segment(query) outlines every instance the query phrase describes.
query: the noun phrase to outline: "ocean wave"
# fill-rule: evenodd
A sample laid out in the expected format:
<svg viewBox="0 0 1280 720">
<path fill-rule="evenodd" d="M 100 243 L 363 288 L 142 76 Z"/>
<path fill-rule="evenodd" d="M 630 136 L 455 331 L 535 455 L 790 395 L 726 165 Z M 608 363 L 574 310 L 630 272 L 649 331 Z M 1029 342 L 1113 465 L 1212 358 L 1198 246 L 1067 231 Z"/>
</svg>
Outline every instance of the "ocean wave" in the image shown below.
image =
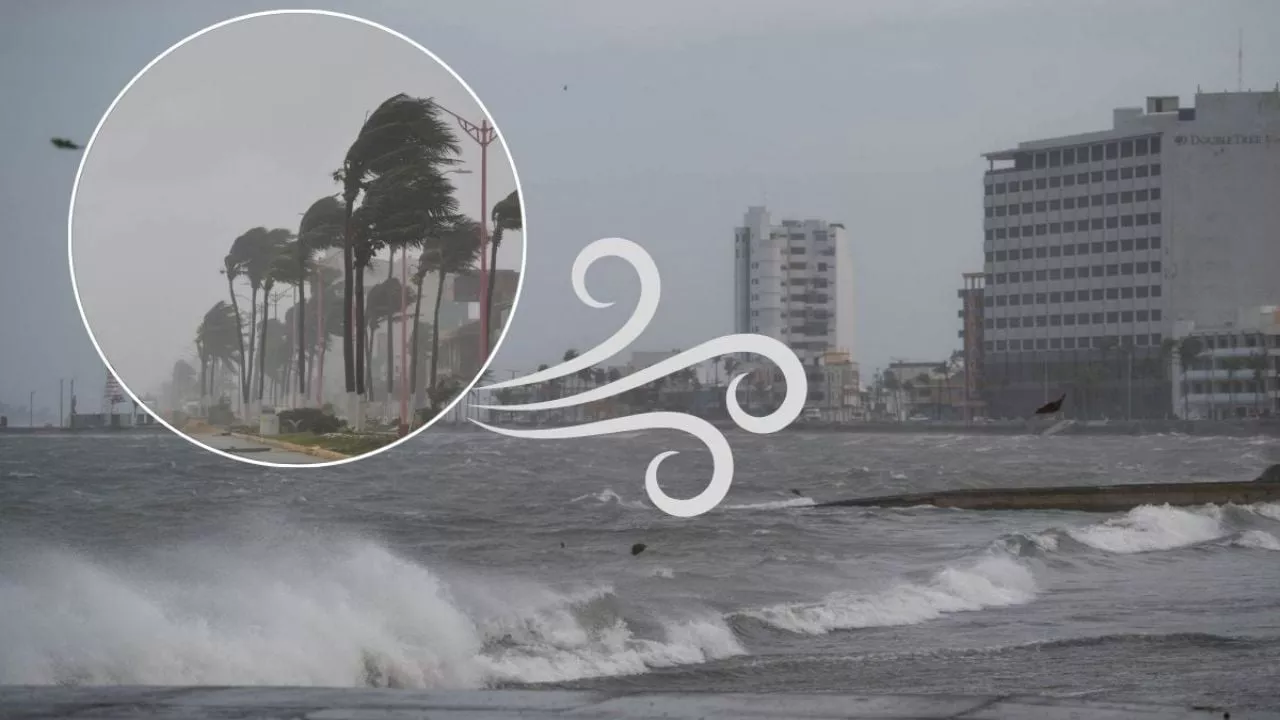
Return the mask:
<svg viewBox="0 0 1280 720">
<path fill-rule="evenodd" d="M 614 504 L 629 509 L 650 509 L 652 506 L 640 501 L 628 501 L 610 488 L 606 488 L 596 493 L 588 493 L 575 497 L 570 500 L 571 503 L 580 503 L 586 501 L 593 501 L 600 505 Z"/>
<path fill-rule="evenodd" d="M 1238 547 L 1276 551 L 1280 551 L 1280 539 L 1274 535 L 1262 530 L 1248 530 L 1233 538 L 1231 545 Z"/>
<path fill-rule="evenodd" d="M 565 592 L 527 582 L 492 577 L 451 579 L 368 540 L 289 542 L 274 539 L 247 545 L 220 542 L 169 549 L 132 562 L 106 562 L 71 553 L 48 551 L 0 558 L 0 684 L 264 685 L 433 688 L 477 688 L 509 683 L 564 681 L 595 676 L 642 673 L 651 668 L 700 662 L 745 653 L 725 619 L 710 611 L 646 618 L 639 626 L 619 612 L 617 599 L 607 585 Z"/>
<path fill-rule="evenodd" d="M 819 635 L 839 630 L 919 624 L 952 613 L 1025 604 L 1035 599 L 1038 589 L 1032 570 L 1017 559 L 1002 553 L 986 553 L 979 557 L 948 566 L 923 583 L 902 582 L 880 592 L 836 592 L 816 603 L 791 603 L 735 613 L 736 617 L 754 620 L 776 629 L 802 634 Z"/>
<path fill-rule="evenodd" d="M 754 503 L 730 505 L 720 505 L 721 508 L 729 510 L 759 510 L 782 509 L 798 507 L 809 507 L 815 505 L 815 500 L 807 497 L 792 497 L 792 498 Z"/>
</svg>

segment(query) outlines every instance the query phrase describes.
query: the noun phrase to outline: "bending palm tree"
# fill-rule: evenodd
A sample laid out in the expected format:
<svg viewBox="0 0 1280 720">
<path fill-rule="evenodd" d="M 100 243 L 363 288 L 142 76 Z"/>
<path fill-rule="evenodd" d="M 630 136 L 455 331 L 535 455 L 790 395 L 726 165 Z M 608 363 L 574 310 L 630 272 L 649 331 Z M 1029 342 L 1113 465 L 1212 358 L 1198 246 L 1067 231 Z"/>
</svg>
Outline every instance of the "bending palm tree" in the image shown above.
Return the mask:
<svg viewBox="0 0 1280 720">
<path fill-rule="evenodd" d="M 326 196 L 314 202 L 304 214 L 300 223 L 296 248 L 299 277 L 307 278 L 306 269 L 315 253 L 340 245 L 343 240 L 343 227 L 344 217 L 343 204 L 334 197 Z M 298 296 L 296 319 L 297 331 L 297 368 L 298 388 L 301 398 L 307 398 L 306 351 L 308 347 L 306 340 L 306 282 L 297 285 Z"/>
<path fill-rule="evenodd" d="M 488 266 L 491 274 L 490 282 L 487 283 L 484 311 L 487 315 L 485 325 L 492 334 L 493 302 L 498 253 L 505 230 L 522 231 L 523 224 L 521 201 L 518 192 L 514 191 L 494 206 L 491 216 L 494 227 L 493 233 L 490 239 L 491 247 Z"/>
</svg>

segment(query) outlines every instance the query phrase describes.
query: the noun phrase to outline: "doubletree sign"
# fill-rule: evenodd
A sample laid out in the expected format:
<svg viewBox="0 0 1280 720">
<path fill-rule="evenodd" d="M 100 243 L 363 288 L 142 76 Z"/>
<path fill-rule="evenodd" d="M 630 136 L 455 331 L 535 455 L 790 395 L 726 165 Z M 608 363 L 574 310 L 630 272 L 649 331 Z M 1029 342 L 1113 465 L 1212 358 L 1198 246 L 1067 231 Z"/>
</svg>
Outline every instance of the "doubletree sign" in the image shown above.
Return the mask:
<svg viewBox="0 0 1280 720">
<path fill-rule="evenodd" d="M 1175 136 L 1174 141 L 1177 146 L 1211 146 L 1215 147 L 1237 145 L 1247 145 L 1280 146 L 1280 135 L 1266 134 L 1237 134 L 1213 135 L 1200 135 L 1192 134 Z"/>
</svg>

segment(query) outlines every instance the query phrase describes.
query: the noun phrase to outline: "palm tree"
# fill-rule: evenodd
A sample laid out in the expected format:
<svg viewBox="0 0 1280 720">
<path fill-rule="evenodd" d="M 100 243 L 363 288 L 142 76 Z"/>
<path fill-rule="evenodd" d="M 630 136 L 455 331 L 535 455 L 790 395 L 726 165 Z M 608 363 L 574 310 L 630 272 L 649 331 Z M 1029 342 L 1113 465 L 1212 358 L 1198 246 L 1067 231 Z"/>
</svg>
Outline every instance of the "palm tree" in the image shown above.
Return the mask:
<svg viewBox="0 0 1280 720">
<path fill-rule="evenodd" d="M 521 200 L 517 191 L 513 191 L 493 207 L 491 217 L 493 224 L 493 233 L 491 239 L 490 257 L 488 265 L 490 273 L 496 276 L 498 251 L 505 231 L 523 231 L 523 222 Z M 486 289 L 486 297 L 484 303 L 485 325 L 492 334 L 493 297 L 496 284 L 491 277 Z"/>
<path fill-rule="evenodd" d="M 899 392 L 902 387 L 896 373 L 890 370 L 885 370 L 882 375 L 884 388 L 890 395 L 894 402 L 895 418 L 900 420 L 902 416 L 902 411 Z"/>
<path fill-rule="evenodd" d="M 299 225 L 298 237 L 296 245 L 299 276 L 306 278 L 306 270 L 316 252 L 340 245 L 343 240 L 344 211 L 342 203 L 334 196 L 325 196 L 315 201 L 303 215 Z M 304 401 L 307 396 L 306 352 L 308 347 L 306 340 L 306 302 L 305 281 L 297 286 L 296 341 L 297 351 L 297 373 L 299 394 Z"/>
<path fill-rule="evenodd" d="M 235 321 L 237 328 L 236 336 L 241 360 L 247 358 L 244 338 L 243 319 L 239 306 L 235 283 L 242 273 L 243 263 L 234 253 L 229 253 L 224 259 L 224 266 L 221 272 L 226 277 Z M 242 402 L 242 407 L 247 407 L 249 400 L 249 379 L 246 373 L 246 362 L 239 362 L 240 394 Z"/>
<path fill-rule="evenodd" d="M 201 382 L 202 410 L 207 410 L 208 402 L 207 398 L 213 394 L 213 387 L 218 363 L 231 364 L 237 361 L 237 353 L 243 358 L 244 340 L 241 330 L 242 322 L 238 312 L 224 301 L 219 301 L 205 314 L 196 332 L 196 347 L 201 366 Z"/>
<path fill-rule="evenodd" d="M 264 240 L 263 256 L 260 261 L 262 266 L 258 280 L 263 292 L 261 332 L 257 354 L 257 400 L 260 405 L 264 397 L 265 387 L 266 350 L 269 301 L 275 282 L 295 286 L 304 282 L 305 268 L 300 273 L 296 263 L 297 251 L 290 241 L 293 233 L 284 229 L 269 230 Z M 254 282 L 254 277 L 250 276 L 250 282 Z"/>
<path fill-rule="evenodd" d="M 334 179 L 341 183 L 344 215 L 343 254 L 344 289 L 343 298 L 344 317 L 360 322 L 363 314 L 356 304 L 363 296 L 355 270 L 357 241 L 353 217 L 357 200 L 375 178 L 409 167 L 423 165 L 441 166 L 458 163 L 460 147 L 448 124 L 441 119 L 439 109 L 429 98 L 414 98 L 402 93 L 387 99 L 368 116 L 345 156 L 341 169 L 334 173 Z M 344 368 L 347 392 L 352 399 L 358 394 L 357 351 L 354 342 L 359 335 L 358 328 L 348 327 L 343 334 Z"/>
<path fill-rule="evenodd" d="M 447 230 L 442 231 L 428 243 L 420 261 L 426 272 L 436 272 L 438 281 L 432 321 L 432 342 L 430 360 L 430 367 L 426 389 L 429 394 L 436 390 L 439 353 L 440 310 L 447 276 L 469 273 L 480 253 L 479 233 L 475 221 L 464 217 L 458 217 Z M 439 405 L 434 399 L 433 407 Z"/>
</svg>

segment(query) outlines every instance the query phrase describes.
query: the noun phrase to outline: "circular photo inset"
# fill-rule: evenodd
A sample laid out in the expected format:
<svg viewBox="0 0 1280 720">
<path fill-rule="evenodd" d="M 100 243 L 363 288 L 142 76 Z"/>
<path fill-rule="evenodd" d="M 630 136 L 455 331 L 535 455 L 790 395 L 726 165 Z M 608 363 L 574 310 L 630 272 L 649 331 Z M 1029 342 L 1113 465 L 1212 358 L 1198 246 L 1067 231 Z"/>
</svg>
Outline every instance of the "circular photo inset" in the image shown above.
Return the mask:
<svg viewBox="0 0 1280 720">
<path fill-rule="evenodd" d="M 440 59 L 404 36 L 360 18 L 319 11 L 281 11 L 234 18 L 187 37 L 144 68 L 116 98 L 84 149 L 68 219 L 71 274 L 83 320 L 110 373 L 100 412 L 80 406 L 73 421 L 82 428 L 159 421 L 205 449 L 244 461 L 272 466 L 337 464 L 384 450 L 433 424 L 483 377 L 518 302 L 525 256 L 523 210 L 516 171 L 495 123 L 471 89 Z"/>
</svg>

